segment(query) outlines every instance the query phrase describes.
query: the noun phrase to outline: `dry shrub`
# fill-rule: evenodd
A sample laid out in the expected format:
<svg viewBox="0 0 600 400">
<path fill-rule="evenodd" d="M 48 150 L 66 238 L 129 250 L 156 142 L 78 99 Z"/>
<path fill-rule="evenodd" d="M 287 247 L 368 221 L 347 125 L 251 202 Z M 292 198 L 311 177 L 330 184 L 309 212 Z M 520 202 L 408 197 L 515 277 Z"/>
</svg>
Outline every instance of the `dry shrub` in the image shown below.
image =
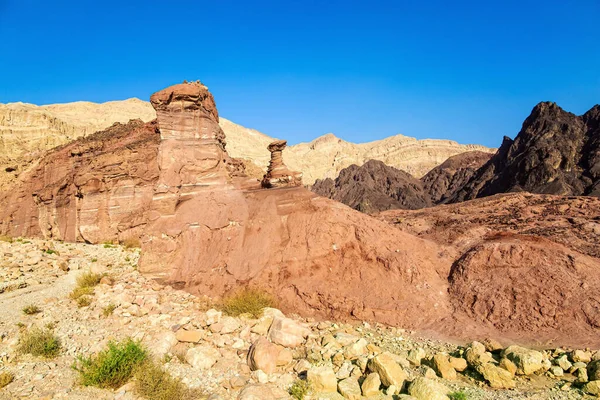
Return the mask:
<svg viewBox="0 0 600 400">
<path fill-rule="evenodd" d="M 225 298 L 222 303 L 222 310 L 227 314 L 233 316 L 238 316 L 247 313 L 256 318 L 260 317 L 264 308 L 271 307 L 276 307 L 277 303 L 274 297 L 268 293 L 257 289 L 246 288 Z"/>
</svg>

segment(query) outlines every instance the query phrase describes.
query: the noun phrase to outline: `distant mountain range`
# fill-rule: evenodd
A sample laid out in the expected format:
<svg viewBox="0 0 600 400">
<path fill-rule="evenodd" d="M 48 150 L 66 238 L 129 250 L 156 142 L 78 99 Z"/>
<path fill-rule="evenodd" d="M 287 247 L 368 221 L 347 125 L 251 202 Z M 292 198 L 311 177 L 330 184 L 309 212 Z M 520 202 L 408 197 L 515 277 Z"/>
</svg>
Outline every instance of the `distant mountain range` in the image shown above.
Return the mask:
<svg viewBox="0 0 600 400">
<path fill-rule="evenodd" d="M 156 117 L 154 110 L 148 102 L 133 98 L 127 100 L 102 103 L 79 102 L 41 106 L 23 103 L 0 104 L 0 190 L 4 187 L 47 150 L 106 128 L 117 122 L 125 123 L 131 119 L 140 119 L 146 123 Z M 285 163 L 292 169 L 303 172 L 303 183 L 310 185 L 317 179 L 335 178 L 341 170 L 353 164 L 360 165 L 372 159 L 378 160 L 409 173 L 416 177 L 420 177 L 453 155 L 475 150 L 492 153 L 496 150 L 477 145 L 462 145 L 450 140 L 416 139 L 401 135 L 367 143 L 356 144 L 339 139 L 332 134 L 327 134 L 307 143 L 301 143 L 287 148 L 284 152 Z M 247 171 L 258 178 L 265 172 L 270 156 L 267 145 L 276 139 L 253 129 L 246 128 L 220 117 L 220 124 L 227 137 L 227 151 L 231 156 L 252 162 Z"/>
</svg>

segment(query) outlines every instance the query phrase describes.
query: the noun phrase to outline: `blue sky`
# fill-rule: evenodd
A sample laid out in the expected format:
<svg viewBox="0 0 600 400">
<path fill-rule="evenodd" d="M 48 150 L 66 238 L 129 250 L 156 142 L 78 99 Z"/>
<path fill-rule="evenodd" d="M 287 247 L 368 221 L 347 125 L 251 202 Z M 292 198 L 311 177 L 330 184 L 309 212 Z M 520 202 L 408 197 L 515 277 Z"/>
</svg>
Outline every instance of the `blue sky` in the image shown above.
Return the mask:
<svg viewBox="0 0 600 400">
<path fill-rule="evenodd" d="M 540 101 L 553 101 L 578 115 L 600 102 L 600 0 L 554 1 L 353 1 L 323 0 L 251 1 L 53 0 L 0 0 L 0 103 L 21 101 L 39 104 L 84 100 L 100 102 L 135 97 L 147 100 L 153 92 L 176 82 L 201 79 L 214 93 L 221 116 L 293 143 L 311 140 L 329 131 L 349 141 L 364 142 L 400 133 L 421 138 L 447 138 L 461 142 L 499 146 L 503 135 L 514 137 L 534 105 Z"/>
</svg>

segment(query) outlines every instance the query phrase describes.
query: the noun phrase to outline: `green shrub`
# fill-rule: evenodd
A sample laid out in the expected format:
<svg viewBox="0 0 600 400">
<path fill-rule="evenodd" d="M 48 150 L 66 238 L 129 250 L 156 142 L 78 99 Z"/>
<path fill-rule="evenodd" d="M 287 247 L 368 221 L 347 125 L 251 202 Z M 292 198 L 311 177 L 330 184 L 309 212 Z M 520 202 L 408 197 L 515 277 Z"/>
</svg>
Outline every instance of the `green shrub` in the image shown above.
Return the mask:
<svg viewBox="0 0 600 400">
<path fill-rule="evenodd" d="M 106 317 L 110 316 L 114 311 L 116 309 L 116 305 L 115 305 L 111 303 L 112 304 L 110 304 L 103 308 L 103 315 Z"/>
<path fill-rule="evenodd" d="M 466 394 L 462 391 L 458 391 L 450 393 L 449 392 L 448 397 L 452 400 L 467 400 L 468 398 Z"/>
<path fill-rule="evenodd" d="M 51 329 L 46 329 L 32 328 L 30 331 L 22 330 L 20 335 L 19 342 L 17 349 L 20 354 L 30 354 L 34 356 L 40 356 L 46 358 L 54 358 L 60 353 L 61 347 L 60 339 L 55 335 Z"/>
<path fill-rule="evenodd" d="M 59 254 L 58 252 L 52 249 L 48 249 L 44 251 L 46 252 L 44 253 L 52 255 L 53 254 Z"/>
<path fill-rule="evenodd" d="M 129 338 L 117 343 L 113 342 L 109 342 L 106 349 L 101 352 L 97 355 L 92 357 L 79 357 L 74 369 L 80 373 L 81 383 L 86 386 L 94 386 L 102 388 L 118 388 L 127 382 L 133 375 L 135 371 L 147 358 L 147 350 L 138 342 Z"/>
<path fill-rule="evenodd" d="M 91 261 L 93 263 L 97 262 L 99 260 L 96 258 L 92 258 Z"/>
<path fill-rule="evenodd" d="M 183 400 L 199 398 L 200 394 L 187 388 L 180 380 L 175 378 L 170 375 L 159 365 L 151 361 L 146 361 L 141 367 L 136 370 L 135 375 L 135 387 L 137 394 L 149 400 Z"/>
<path fill-rule="evenodd" d="M 37 306 L 32 304 L 27 306 L 22 309 L 23 313 L 27 315 L 31 315 L 36 314 L 41 312 L 41 309 Z"/>
<path fill-rule="evenodd" d="M 273 296 L 265 292 L 254 289 L 245 289 L 224 299 L 222 305 L 223 311 L 229 315 L 233 316 L 237 316 L 241 314 L 248 313 L 257 319 L 261 314 L 263 309 L 269 307 L 276 307 L 276 302 Z"/>
<path fill-rule="evenodd" d="M 6 386 L 12 382 L 13 382 L 14 378 L 14 374 L 13 374 L 9 372 L 3 372 L 1 373 L 0 374 L 0 389 L 4 388 Z"/>
<path fill-rule="evenodd" d="M 303 400 L 305 396 L 308 392 L 310 390 L 310 386 L 309 381 L 297 379 L 292 385 L 289 389 L 288 391 L 291 396 L 295 399 L 298 400 Z"/>
</svg>

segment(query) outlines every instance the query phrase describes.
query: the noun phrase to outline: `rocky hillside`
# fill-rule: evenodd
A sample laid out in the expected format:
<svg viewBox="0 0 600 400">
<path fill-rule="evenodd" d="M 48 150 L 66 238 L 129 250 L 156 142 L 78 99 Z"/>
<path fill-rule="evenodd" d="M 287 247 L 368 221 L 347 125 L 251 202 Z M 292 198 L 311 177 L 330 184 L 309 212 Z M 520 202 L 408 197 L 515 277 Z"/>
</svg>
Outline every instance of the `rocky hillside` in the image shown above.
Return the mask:
<svg viewBox="0 0 600 400">
<path fill-rule="evenodd" d="M 0 191 L 4 188 L 45 151 L 75 139 L 107 128 L 116 122 L 125 123 L 131 119 L 140 119 L 146 123 L 157 117 L 150 103 L 137 99 L 100 103 L 80 102 L 42 106 L 20 103 L 0 104 Z M 460 145 L 455 142 L 446 140 L 420 140 L 400 135 L 393 136 L 384 140 L 360 144 L 348 143 L 329 134 L 309 142 L 288 147 L 285 151 L 286 160 L 291 169 L 304 172 L 304 184 L 312 184 L 316 179 L 335 178 L 342 169 L 354 164 L 361 165 L 371 159 L 381 160 L 387 164 L 406 171 L 418 177 L 423 175 L 431 169 L 453 155 L 472 150 L 490 152 L 494 150 L 474 145 Z M 259 179 L 266 170 L 270 155 L 267 147 L 274 139 L 256 130 L 243 127 L 221 117 L 219 123 L 227 137 L 227 150 L 232 157 L 252 161 L 246 163 L 250 175 Z"/>
<path fill-rule="evenodd" d="M 430 196 L 425 191 L 421 182 L 404 171 L 388 166 L 381 161 L 371 160 L 361 166 L 353 165 L 342 170 L 335 180 L 329 178 L 316 181 L 311 190 L 320 195 L 343 203 L 357 210 L 369 213 L 392 209 L 419 209 L 431 205 Z"/>
<path fill-rule="evenodd" d="M 458 154 L 450 158 L 429 172 L 419 180 L 404 171 L 385 165 L 382 161 L 371 160 L 361 166 L 353 165 L 342 170 L 335 180 L 329 178 L 316 181 L 311 190 L 320 195 L 343 203 L 357 210 L 369 213 L 393 209 L 418 209 L 445 202 L 464 186 L 480 167 L 491 158 L 491 154 L 477 151 Z"/>
<path fill-rule="evenodd" d="M 138 272 L 139 249 L 107 244 L 91 245 L 39 240 L 12 239 L 4 237 L 0 242 L 0 308 L 0 398 L 132 400 L 145 399 L 252 400 L 385 399 L 448 400 L 452 399 L 489 400 L 529 399 L 580 400 L 598 393 L 600 380 L 600 352 L 573 348 L 547 347 L 539 351 L 484 337 L 478 342 L 456 344 L 428 338 L 417 332 L 361 322 L 350 324 L 301 318 L 272 307 L 251 307 L 252 313 L 237 314 L 225 305 L 235 301 L 235 296 L 224 300 L 198 297 L 172 287 L 159 284 Z M 145 353 L 145 367 L 135 372 L 128 369 L 133 361 L 125 356 L 107 357 L 104 370 L 83 369 L 81 360 L 106 351 L 110 342 L 123 343 L 131 337 Z M 34 346 L 30 338 L 35 338 L 47 346 Z M 119 369 L 118 381 L 109 374 Z M 99 371 L 90 379 L 89 371 Z"/>
<path fill-rule="evenodd" d="M 583 115 L 577 116 L 562 109 L 554 103 L 544 102 L 537 105 L 525 121 L 521 130 L 515 139 L 505 138 L 499 150 L 472 178 L 469 182 L 449 200 L 455 202 L 502 193 L 520 191 L 551 194 L 600 196 L 600 105 L 595 106 Z"/>
</svg>

